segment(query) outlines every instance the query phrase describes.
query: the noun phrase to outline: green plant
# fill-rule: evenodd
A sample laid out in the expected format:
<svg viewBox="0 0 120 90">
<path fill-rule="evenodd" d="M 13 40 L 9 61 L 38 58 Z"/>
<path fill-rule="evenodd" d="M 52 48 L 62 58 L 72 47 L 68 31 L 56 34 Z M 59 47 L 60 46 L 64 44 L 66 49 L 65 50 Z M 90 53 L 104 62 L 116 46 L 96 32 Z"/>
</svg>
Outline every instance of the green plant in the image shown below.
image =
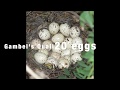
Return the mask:
<svg viewBox="0 0 120 90">
<path fill-rule="evenodd" d="M 92 66 L 92 64 L 87 64 L 83 61 L 79 61 L 81 62 L 78 62 L 78 66 L 74 72 L 73 70 L 74 75 L 79 79 L 86 79 L 89 74 L 90 70 Z"/>
<path fill-rule="evenodd" d="M 82 27 L 86 27 L 84 26 L 87 25 L 92 29 L 94 28 L 94 21 L 93 14 L 94 16 L 94 11 L 85 11 L 81 13 L 80 18 L 80 24 Z"/>
<path fill-rule="evenodd" d="M 70 78 L 70 70 L 68 69 L 64 69 L 64 73 L 57 78 L 60 79 L 65 79 Z"/>
</svg>

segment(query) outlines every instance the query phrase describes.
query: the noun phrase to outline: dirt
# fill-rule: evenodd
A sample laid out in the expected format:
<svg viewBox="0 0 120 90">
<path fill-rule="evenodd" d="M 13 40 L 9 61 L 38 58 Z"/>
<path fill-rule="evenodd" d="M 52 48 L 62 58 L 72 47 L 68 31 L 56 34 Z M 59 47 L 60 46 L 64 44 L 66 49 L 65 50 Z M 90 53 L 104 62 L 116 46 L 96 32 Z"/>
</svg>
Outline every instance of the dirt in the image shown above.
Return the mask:
<svg viewBox="0 0 120 90">
<path fill-rule="evenodd" d="M 79 27 L 80 29 L 80 25 L 79 16 L 81 12 L 82 11 L 30 11 L 26 12 L 26 42 L 28 43 L 32 42 L 30 41 L 35 38 L 39 38 L 38 36 L 38 32 L 39 30 L 44 28 L 48 28 L 48 25 L 52 22 L 54 21 L 55 22 L 59 23 L 59 25 L 63 23 L 67 23 L 71 26 L 75 26 L 74 25 Z M 36 68 L 45 71 L 45 73 L 49 75 L 50 78 L 54 78 L 55 79 L 60 75 L 64 72 L 63 71 L 58 69 L 57 67 L 56 70 L 50 70 L 42 65 L 41 65 L 36 62 L 35 61 L 33 57 L 33 56 L 36 51 L 29 49 L 28 49 L 26 53 L 27 55 L 27 59 L 26 57 L 27 63 L 33 70 Z M 83 40 L 84 44 L 85 42 L 86 32 L 81 31 L 81 36 Z M 73 76 L 72 74 L 71 76 Z M 74 76 L 73 78 L 75 78 Z"/>
</svg>

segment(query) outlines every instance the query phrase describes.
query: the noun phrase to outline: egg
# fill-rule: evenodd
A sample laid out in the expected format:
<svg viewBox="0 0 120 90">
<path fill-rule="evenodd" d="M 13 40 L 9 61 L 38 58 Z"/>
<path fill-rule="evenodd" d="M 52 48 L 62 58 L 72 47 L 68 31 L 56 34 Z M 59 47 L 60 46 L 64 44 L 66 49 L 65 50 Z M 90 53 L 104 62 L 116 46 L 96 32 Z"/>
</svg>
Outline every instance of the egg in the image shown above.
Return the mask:
<svg viewBox="0 0 120 90">
<path fill-rule="evenodd" d="M 69 38 L 65 38 L 64 41 L 66 44 L 66 48 L 69 49 L 71 48 L 72 42 L 72 38 L 68 37 Z"/>
<path fill-rule="evenodd" d="M 45 53 L 38 52 L 34 54 L 34 57 L 37 62 L 41 64 L 44 64 L 47 60 L 47 55 L 43 54 Z"/>
<path fill-rule="evenodd" d="M 40 49 L 40 50 L 37 51 L 43 53 L 48 56 L 49 54 L 48 50 L 44 49 Z"/>
<path fill-rule="evenodd" d="M 82 51 L 77 48 L 76 50 L 71 49 L 71 55 L 75 53 L 77 53 L 81 54 Z"/>
<path fill-rule="evenodd" d="M 53 57 L 48 57 L 47 62 L 46 60 L 45 64 L 51 64 L 53 67 L 54 69 L 54 64 L 57 68 L 58 63 L 56 59 Z"/>
<path fill-rule="evenodd" d="M 60 56 L 60 54 L 55 52 L 52 52 L 50 56 L 58 60 L 59 60 Z"/>
<path fill-rule="evenodd" d="M 55 44 L 57 45 L 53 44 L 52 44 L 52 51 L 57 53 L 61 53 L 62 51 L 60 45 Z"/>
<path fill-rule="evenodd" d="M 32 48 L 32 49 L 37 50 L 41 48 L 41 40 L 36 38 L 37 39 L 33 39 L 30 44 Z"/>
<path fill-rule="evenodd" d="M 52 42 L 55 42 L 53 43 L 58 42 L 60 43 L 63 42 L 64 38 L 64 36 L 60 33 L 56 34 L 52 37 Z"/>
<path fill-rule="evenodd" d="M 68 68 L 70 65 L 69 61 L 64 58 L 60 58 L 59 62 L 58 63 L 58 67 L 59 69 Z"/>
<path fill-rule="evenodd" d="M 48 40 L 50 37 L 50 33 L 47 29 L 43 29 L 41 30 L 40 30 L 38 34 L 40 39 L 43 40 Z"/>
<path fill-rule="evenodd" d="M 82 59 L 79 53 L 74 53 L 71 57 L 71 61 L 74 65 L 77 61 L 81 61 Z"/>
<path fill-rule="evenodd" d="M 55 34 L 59 31 L 59 24 L 54 22 L 53 22 L 49 25 L 49 29 L 50 33 L 54 35 Z"/>
<path fill-rule="evenodd" d="M 52 42 L 49 40 L 47 40 L 42 43 L 43 47 L 42 49 L 45 49 L 49 51 L 52 49 Z"/>
<path fill-rule="evenodd" d="M 70 55 L 68 55 L 64 56 L 65 59 L 69 61 L 70 65 L 71 64 L 71 60 Z"/>
<path fill-rule="evenodd" d="M 80 34 L 80 30 L 77 26 L 73 26 L 70 30 L 70 36 L 73 38 L 78 37 Z"/>
<path fill-rule="evenodd" d="M 70 55 L 70 49 L 65 49 L 67 50 L 63 50 L 61 54 L 62 57 L 68 55 Z"/>
<path fill-rule="evenodd" d="M 61 24 L 60 27 L 60 32 L 65 36 L 69 36 L 70 31 L 70 27 L 66 22 L 65 24 Z"/>
<path fill-rule="evenodd" d="M 78 50 L 79 48 L 80 43 L 82 46 L 83 43 L 81 38 L 79 37 L 75 37 L 77 38 L 73 38 L 72 43 L 72 49 L 74 50 Z"/>
</svg>

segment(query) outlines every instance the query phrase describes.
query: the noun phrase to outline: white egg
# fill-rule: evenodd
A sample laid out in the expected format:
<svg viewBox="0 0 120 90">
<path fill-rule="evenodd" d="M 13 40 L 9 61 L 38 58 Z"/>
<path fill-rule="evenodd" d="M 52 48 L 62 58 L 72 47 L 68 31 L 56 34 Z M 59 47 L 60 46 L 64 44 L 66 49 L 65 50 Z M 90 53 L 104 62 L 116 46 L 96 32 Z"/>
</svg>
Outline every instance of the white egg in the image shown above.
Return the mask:
<svg viewBox="0 0 120 90">
<path fill-rule="evenodd" d="M 77 53 L 81 54 L 82 50 L 81 52 L 78 48 L 75 50 L 71 49 L 71 55 L 75 53 Z"/>
<path fill-rule="evenodd" d="M 82 46 L 83 43 L 81 38 L 79 37 L 75 37 L 77 38 L 73 38 L 72 43 L 72 49 L 74 50 L 78 50 L 80 43 Z"/>
<path fill-rule="evenodd" d="M 71 28 L 70 31 L 70 36 L 73 38 L 78 37 L 80 34 L 80 29 L 76 26 L 75 26 Z"/>
<path fill-rule="evenodd" d="M 79 37 L 75 37 L 77 38 L 73 38 L 72 43 L 76 43 L 77 45 L 82 44 L 83 44 L 82 39 Z"/>
<path fill-rule="evenodd" d="M 40 49 L 41 44 L 41 40 L 39 39 L 33 39 L 30 44 L 32 48 L 32 49 L 36 50 Z"/>
<path fill-rule="evenodd" d="M 68 68 L 70 65 L 69 61 L 64 58 L 60 58 L 59 62 L 58 63 L 58 68 L 60 69 L 64 68 Z"/>
<path fill-rule="evenodd" d="M 56 66 L 57 68 L 58 63 L 56 59 L 53 57 L 48 57 L 47 62 L 46 60 L 45 64 L 51 64 Z"/>
<path fill-rule="evenodd" d="M 66 48 L 69 49 L 71 48 L 72 42 L 72 38 L 68 37 L 69 38 L 65 38 L 64 41 L 66 44 Z"/>
<path fill-rule="evenodd" d="M 65 59 L 69 61 L 70 65 L 71 64 L 71 60 L 70 55 L 68 55 L 64 56 Z"/>
<path fill-rule="evenodd" d="M 64 36 L 60 33 L 57 34 L 52 37 L 52 40 L 55 44 L 55 42 L 59 42 L 59 43 L 63 42 L 64 38 Z"/>
<path fill-rule="evenodd" d="M 71 61 L 74 65 L 77 61 L 81 61 L 82 59 L 79 53 L 74 53 L 71 57 Z"/>
<path fill-rule="evenodd" d="M 69 36 L 70 31 L 70 27 L 66 22 L 65 24 L 61 24 L 60 27 L 60 32 L 65 36 Z"/>
<path fill-rule="evenodd" d="M 42 43 L 43 47 L 42 49 L 45 49 L 49 51 L 52 49 L 52 42 L 49 40 L 47 40 Z"/>
<path fill-rule="evenodd" d="M 49 26 L 49 30 L 51 34 L 55 34 L 59 31 L 59 27 L 58 23 L 52 22 Z"/>
<path fill-rule="evenodd" d="M 63 50 L 61 54 L 62 57 L 68 55 L 70 55 L 70 49 L 65 49 L 67 50 Z"/>
<path fill-rule="evenodd" d="M 39 49 L 41 50 L 37 51 L 43 53 L 48 56 L 49 54 L 48 50 L 44 49 Z"/>
<path fill-rule="evenodd" d="M 44 64 L 47 60 L 47 55 L 43 54 L 45 53 L 38 52 L 34 54 L 34 57 L 37 62 L 41 64 Z"/>
<path fill-rule="evenodd" d="M 43 29 L 41 30 L 40 30 L 39 34 L 38 34 L 41 40 L 48 40 L 50 37 L 50 33 L 47 29 Z"/>
<path fill-rule="evenodd" d="M 52 52 L 50 56 L 55 58 L 55 59 L 59 60 L 60 56 L 60 54 L 55 52 Z"/>
<path fill-rule="evenodd" d="M 57 45 L 53 44 L 52 44 L 52 51 L 57 53 L 61 53 L 62 51 L 60 45 L 55 44 Z"/>
</svg>

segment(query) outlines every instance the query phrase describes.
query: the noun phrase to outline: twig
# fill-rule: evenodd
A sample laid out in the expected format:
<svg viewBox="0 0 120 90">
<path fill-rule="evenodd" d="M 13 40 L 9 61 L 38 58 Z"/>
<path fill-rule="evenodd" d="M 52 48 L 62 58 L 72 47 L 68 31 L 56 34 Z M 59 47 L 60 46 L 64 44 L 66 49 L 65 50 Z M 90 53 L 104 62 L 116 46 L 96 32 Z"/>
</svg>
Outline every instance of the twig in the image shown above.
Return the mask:
<svg viewBox="0 0 120 90">
<path fill-rule="evenodd" d="M 26 71 L 32 76 L 36 79 L 44 79 L 39 76 L 31 69 L 30 68 L 27 64 L 26 67 Z"/>
<path fill-rule="evenodd" d="M 65 11 L 72 14 L 76 16 L 76 19 L 77 17 L 79 21 L 79 16 L 76 12 L 72 11 Z"/>
</svg>

